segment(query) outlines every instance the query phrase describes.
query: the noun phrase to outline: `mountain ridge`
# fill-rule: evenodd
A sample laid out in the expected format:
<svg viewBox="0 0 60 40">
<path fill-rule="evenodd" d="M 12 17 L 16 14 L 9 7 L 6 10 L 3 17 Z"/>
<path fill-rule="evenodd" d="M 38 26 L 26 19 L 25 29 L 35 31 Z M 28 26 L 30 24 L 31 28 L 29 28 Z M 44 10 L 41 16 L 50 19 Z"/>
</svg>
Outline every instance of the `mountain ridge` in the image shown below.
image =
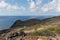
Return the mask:
<svg viewBox="0 0 60 40">
<path fill-rule="evenodd" d="M 59 22 L 60 20 L 60 16 L 55 16 L 55 17 L 44 19 L 43 20 L 37 19 L 35 18 L 23 21 L 19 20 L 14 21 L 16 22 L 10 27 L 13 28 L 18 26 L 19 29 L 19 27 L 30 26 L 38 24 L 49 24 L 50 22 L 50 24 L 55 22 Z"/>
<path fill-rule="evenodd" d="M 31 19 L 24 21 L 18 20 L 17 19 L 11 27 L 12 28 L 16 27 L 17 26 L 23 27 L 26 26 L 31 26 L 36 24 L 40 24 L 41 21 L 37 19 Z"/>
</svg>

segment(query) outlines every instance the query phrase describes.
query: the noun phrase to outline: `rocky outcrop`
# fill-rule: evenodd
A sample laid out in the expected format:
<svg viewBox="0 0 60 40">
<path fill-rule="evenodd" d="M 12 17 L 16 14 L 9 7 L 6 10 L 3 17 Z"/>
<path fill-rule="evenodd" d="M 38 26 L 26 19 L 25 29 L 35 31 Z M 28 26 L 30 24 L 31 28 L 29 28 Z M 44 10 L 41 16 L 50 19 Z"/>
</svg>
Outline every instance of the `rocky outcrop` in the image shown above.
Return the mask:
<svg viewBox="0 0 60 40">
<path fill-rule="evenodd" d="M 19 33 L 17 32 L 13 33 L 8 36 L 8 39 L 13 39 L 18 37 L 22 38 L 20 37 L 25 37 L 26 36 L 25 32 L 21 31 Z"/>
</svg>

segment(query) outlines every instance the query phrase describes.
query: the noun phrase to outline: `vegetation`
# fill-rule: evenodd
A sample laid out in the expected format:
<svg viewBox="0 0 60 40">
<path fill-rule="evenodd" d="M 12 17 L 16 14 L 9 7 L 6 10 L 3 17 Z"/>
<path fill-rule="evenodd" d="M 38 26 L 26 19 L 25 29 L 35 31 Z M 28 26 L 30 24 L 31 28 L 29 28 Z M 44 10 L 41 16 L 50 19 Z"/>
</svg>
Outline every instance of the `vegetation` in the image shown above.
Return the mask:
<svg viewBox="0 0 60 40">
<path fill-rule="evenodd" d="M 0 39 L 1 40 L 4 39 L 3 38 L 8 37 L 14 37 L 10 39 L 13 40 L 11 39 L 15 38 L 19 39 L 17 37 L 21 38 L 19 37 L 27 35 L 28 36 L 29 36 L 33 35 L 31 36 L 44 36 L 48 37 L 53 36 L 51 37 L 56 37 L 57 34 L 60 34 L 60 18 L 59 20 L 60 17 L 55 17 L 57 18 L 51 18 L 43 20 L 37 20 L 35 19 L 24 21 L 17 20 L 11 27 L 9 31 L 9 29 L 4 30 L 0 30 L 0 34 L 1 36 L 0 37 L 3 37 L 2 38 L 2 39 L 0 38 Z M 11 29 L 12 29 L 12 30 L 11 31 Z M 10 36 L 10 34 L 11 34 L 11 35 Z"/>
<path fill-rule="evenodd" d="M 40 30 L 33 33 L 34 35 L 39 36 L 51 36 L 52 34 L 52 32 L 44 29 L 45 30 Z"/>
<path fill-rule="evenodd" d="M 55 31 L 56 28 L 52 27 L 50 27 L 46 30 L 53 31 Z"/>
<path fill-rule="evenodd" d="M 50 27 L 52 28 L 48 28 L 48 30 L 56 33 L 56 34 L 60 34 L 60 28 L 56 28 Z"/>
<path fill-rule="evenodd" d="M 56 28 L 55 31 L 55 33 L 60 34 L 60 28 Z"/>
<path fill-rule="evenodd" d="M 36 31 L 31 34 L 38 36 L 56 36 L 56 34 L 60 34 L 60 30 L 59 32 L 60 28 L 49 27 L 51 28 L 44 29 L 37 31 Z"/>
</svg>

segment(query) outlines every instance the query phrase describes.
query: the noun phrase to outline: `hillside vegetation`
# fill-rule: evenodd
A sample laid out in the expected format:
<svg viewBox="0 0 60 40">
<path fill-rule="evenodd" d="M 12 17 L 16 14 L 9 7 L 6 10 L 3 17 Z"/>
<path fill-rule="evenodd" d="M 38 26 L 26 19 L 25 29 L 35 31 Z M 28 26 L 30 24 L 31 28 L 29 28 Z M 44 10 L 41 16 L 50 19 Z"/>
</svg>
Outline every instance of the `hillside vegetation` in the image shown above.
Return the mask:
<svg viewBox="0 0 60 40">
<path fill-rule="evenodd" d="M 23 40 L 24 39 L 25 40 L 25 39 L 28 40 L 28 38 L 32 38 L 30 40 L 35 40 L 35 39 L 38 40 L 39 37 L 41 39 L 41 37 L 43 38 L 44 37 L 44 38 L 47 38 L 48 40 L 52 39 L 53 40 L 52 38 L 56 39 L 56 40 L 60 38 L 60 16 L 52 17 L 52 18 L 44 19 L 44 20 L 38 20 L 38 19 L 30 19 L 25 21 L 17 20 L 14 23 L 9 29 L 5 29 L 5 30 L 0 30 L 0 40 Z M 34 37 L 37 37 L 34 39 Z M 53 37 L 51 38 L 51 37 Z"/>
</svg>

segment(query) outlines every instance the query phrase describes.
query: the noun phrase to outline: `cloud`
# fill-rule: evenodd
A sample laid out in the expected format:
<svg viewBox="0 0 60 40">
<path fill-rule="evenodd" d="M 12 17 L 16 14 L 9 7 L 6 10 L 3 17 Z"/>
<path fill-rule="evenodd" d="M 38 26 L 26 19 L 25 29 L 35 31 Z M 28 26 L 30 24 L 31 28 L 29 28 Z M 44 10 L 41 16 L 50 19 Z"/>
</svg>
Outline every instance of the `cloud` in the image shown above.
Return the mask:
<svg viewBox="0 0 60 40">
<path fill-rule="evenodd" d="M 9 11 L 20 10 L 24 11 L 25 9 L 25 7 L 21 6 L 13 5 L 9 4 L 4 1 L 1 1 L 0 4 L 0 8 L 3 8 Z"/>
<path fill-rule="evenodd" d="M 44 12 L 51 11 L 52 10 L 53 12 L 56 8 L 56 0 L 54 0 L 52 1 L 47 4 L 45 4 L 42 8 L 43 13 Z"/>
<path fill-rule="evenodd" d="M 36 0 L 36 2 L 32 0 L 28 0 L 30 7 L 29 5 L 30 12 L 40 13 L 53 12 L 60 12 L 60 0 L 53 0 L 48 3 L 47 3 L 42 6 L 41 7 L 42 1 L 43 0 Z M 48 1 L 50 0 L 46 0 Z"/>
<path fill-rule="evenodd" d="M 57 3 L 56 6 L 57 4 L 56 11 L 59 12 L 60 12 L 60 0 L 56 0 L 57 2 Z"/>
<path fill-rule="evenodd" d="M 45 4 L 42 8 L 43 13 L 44 12 L 51 11 L 56 12 L 60 12 L 60 0 L 52 0 L 52 1 L 47 4 Z"/>
<path fill-rule="evenodd" d="M 34 1 L 31 1 L 30 6 L 31 9 L 35 8 L 35 4 Z"/>
<path fill-rule="evenodd" d="M 2 7 L 4 9 L 8 10 L 4 12 L 5 13 L 5 12 L 13 11 L 13 12 L 11 12 L 14 15 L 13 12 L 16 13 L 18 12 L 18 14 L 22 13 L 22 16 L 24 13 L 22 13 L 21 11 L 25 11 L 25 13 L 27 12 L 27 14 L 24 15 L 41 15 L 42 14 L 42 15 L 46 15 L 42 13 L 48 13 L 46 14 L 47 15 L 47 14 L 51 14 L 53 12 L 53 13 L 60 12 L 60 0 L 52 0 L 52 1 L 46 0 L 46 1 L 49 1 L 48 3 L 45 2 L 45 4 L 44 3 L 42 3 L 42 0 L 27 0 L 27 1 L 29 5 L 26 4 L 25 5 L 23 4 L 23 6 L 18 6 L 17 4 L 16 5 L 12 5 L 7 3 L 7 2 L 4 1 L 0 1 L 0 11 Z M 24 8 L 23 6 L 25 6 Z M 2 13 L 3 11 L 1 12 Z M 16 2 L 16 3 L 18 3 Z M 19 4 L 20 5 L 20 3 Z M 27 7 L 29 7 L 27 8 Z M 32 13 L 30 14 L 30 13 Z M 34 13 L 36 13 L 34 14 Z M 22 5 L 22 4 L 21 4 Z M 26 7 L 26 8 L 25 7 Z M 26 11 L 25 10 L 26 10 Z M 38 14 L 37 14 L 38 13 Z"/>
<path fill-rule="evenodd" d="M 3 1 L 0 2 L 0 7 L 5 8 L 8 4 Z"/>
<path fill-rule="evenodd" d="M 25 11 L 25 8 L 22 6 L 19 7 L 15 5 L 14 6 L 10 5 L 9 4 L 6 8 L 7 10 L 12 11 L 16 10 Z"/>
<path fill-rule="evenodd" d="M 35 2 L 32 0 L 30 0 L 29 4 L 29 8 L 31 12 L 34 12 L 35 10 L 35 6 L 36 8 Z"/>
<path fill-rule="evenodd" d="M 29 4 L 30 13 L 31 12 L 36 12 L 40 10 L 40 8 L 41 0 L 37 0 L 35 4 L 35 1 L 31 0 L 27 0 Z"/>
<path fill-rule="evenodd" d="M 36 4 L 38 7 L 41 3 L 41 0 L 37 0 Z"/>
</svg>

